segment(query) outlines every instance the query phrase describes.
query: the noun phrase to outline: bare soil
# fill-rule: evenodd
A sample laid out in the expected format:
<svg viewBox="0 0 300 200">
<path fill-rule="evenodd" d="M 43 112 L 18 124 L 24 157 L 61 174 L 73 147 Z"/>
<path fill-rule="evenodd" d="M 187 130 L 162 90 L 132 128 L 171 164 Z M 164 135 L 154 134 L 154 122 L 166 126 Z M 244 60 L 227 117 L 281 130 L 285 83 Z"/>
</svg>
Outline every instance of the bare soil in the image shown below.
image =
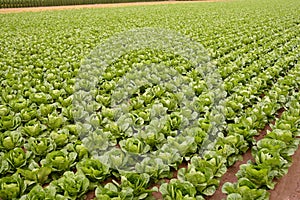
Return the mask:
<svg viewBox="0 0 300 200">
<path fill-rule="evenodd" d="M 0 9 L 0 14 L 10 13 L 29 12 L 37 12 L 46 11 L 61 10 L 77 9 L 90 8 L 110 8 L 115 7 L 136 6 L 156 5 L 163 4 L 175 4 L 182 3 L 180 4 L 186 3 L 207 2 L 230 1 L 231 0 L 201 0 L 181 1 L 169 0 L 171 1 L 166 1 L 146 2 L 136 2 L 124 3 L 104 4 L 98 4 L 78 5 L 58 6 L 40 7 L 36 7 L 16 8 L 10 8 Z"/>
<path fill-rule="evenodd" d="M 299 200 L 300 198 L 300 148 L 298 148 L 298 149 L 292 157 L 293 161 L 292 160 L 292 165 L 289 169 L 288 174 L 287 174 L 279 180 L 274 189 L 270 191 L 270 200 Z"/>
<path fill-rule="evenodd" d="M 288 171 L 286 175 L 280 179 L 278 181 L 274 189 L 269 191 L 270 195 L 270 200 L 300 200 L 300 148 L 299 148 L 292 157 L 292 164 Z M 232 166 L 229 167 L 226 172 L 221 179 L 219 188 L 216 191 L 212 196 L 206 198 L 206 200 L 217 200 L 226 199 L 226 195 L 222 193 L 222 187 L 225 182 L 230 182 L 232 183 L 237 182 L 237 177 L 234 175 L 238 172 L 240 165 L 247 163 L 248 159 L 249 160 L 255 161 L 251 153 L 251 147 L 243 156 L 243 160 L 237 162 Z M 268 124 L 266 124 L 264 128 L 260 131 L 258 136 L 254 137 L 255 140 L 258 141 L 262 139 L 266 135 L 268 131 L 272 131 L 270 124 L 275 124 L 275 119 Z M 276 116 L 278 119 L 286 109 L 282 108 L 277 111 Z"/>
<path fill-rule="evenodd" d="M 253 160 L 252 154 L 251 153 L 251 149 L 249 148 L 247 152 L 243 155 L 243 160 L 239 161 L 238 161 L 233 165 L 228 168 L 226 173 L 222 176 L 219 187 L 214 194 L 214 195 L 211 196 L 206 198 L 206 200 L 217 200 L 226 199 L 226 194 L 222 193 L 222 187 L 224 183 L 229 182 L 233 183 L 238 181 L 237 177 L 235 175 L 239 170 L 239 166 L 248 162 L 248 160 Z"/>
</svg>

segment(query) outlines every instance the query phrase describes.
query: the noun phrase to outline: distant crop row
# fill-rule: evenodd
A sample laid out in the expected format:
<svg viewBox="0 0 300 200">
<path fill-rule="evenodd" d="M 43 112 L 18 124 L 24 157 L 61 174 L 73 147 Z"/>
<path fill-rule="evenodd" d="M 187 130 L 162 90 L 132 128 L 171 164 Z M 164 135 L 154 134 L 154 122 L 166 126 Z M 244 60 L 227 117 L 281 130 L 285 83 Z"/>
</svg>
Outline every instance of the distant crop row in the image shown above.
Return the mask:
<svg viewBox="0 0 300 200">
<path fill-rule="evenodd" d="M 117 3 L 136 2 L 141 2 L 138 0 L 1 0 L 0 3 L 0 8 L 10 8 L 29 7 L 34 7 L 51 6 L 55 6 L 74 5 L 95 4 Z M 143 0 L 143 2 L 147 2 L 147 1 L 151 2 L 148 0 Z M 158 1 L 160 0 L 152 0 L 151 1 Z"/>
</svg>

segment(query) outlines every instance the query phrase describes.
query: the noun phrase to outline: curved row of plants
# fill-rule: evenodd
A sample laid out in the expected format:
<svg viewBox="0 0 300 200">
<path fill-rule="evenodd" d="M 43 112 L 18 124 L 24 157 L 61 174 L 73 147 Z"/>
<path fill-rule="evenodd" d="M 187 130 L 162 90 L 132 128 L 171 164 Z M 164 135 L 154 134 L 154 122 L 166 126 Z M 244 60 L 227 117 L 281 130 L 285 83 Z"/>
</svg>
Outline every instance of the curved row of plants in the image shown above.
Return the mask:
<svg viewBox="0 0 300 200">
<path fill-rule="evenodd" d="M 274 180 L 278 180 L 287 173 L 292 161 L 291 157 L 298 148 L 299 142 L 299 122 L 300 118 L 299 107 L 300 109 L 299 100 L 299 93 L 295 93 L 290 98 L 285 108 L 288 109 L 275 124 L 271 126 L 272 130 L 268 132 L 264 138 L 258 141 L 256 145 L 252 147 L 252 154 L 254 158 L 254 161 L 249 161 L 245 164 L 241 165 L 240 169 L 236 175 L 238 178 L 238 183 L 230 183 L 228 182 L 223 185 L 222 190 L 224 193 L 228 194 L 227 199 L 265 199 L 269 198 L 269 194 L 267 190 L 274 189 L 275 184 Z"/>
</svg>

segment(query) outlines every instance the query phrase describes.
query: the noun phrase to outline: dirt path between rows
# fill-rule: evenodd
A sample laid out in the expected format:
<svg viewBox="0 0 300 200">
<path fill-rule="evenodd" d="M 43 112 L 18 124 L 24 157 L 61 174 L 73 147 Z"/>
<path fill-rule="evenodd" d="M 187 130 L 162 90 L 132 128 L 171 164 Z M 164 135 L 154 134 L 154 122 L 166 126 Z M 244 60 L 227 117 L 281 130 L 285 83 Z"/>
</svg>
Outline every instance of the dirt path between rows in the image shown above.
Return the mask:
<svg viewBox="0 0 300 200">
<path fill-rule="evenodd" d="M 10 8 L 0 9 L 0 14 L 10 13 L 29 12 L 36 12 L 44 11 L 61 10 L 76 9 L 89 8 L 110 8 L 115 7 L 136 6 L 156 5 L 163 4 L 180 4 L 189 3 L 210 2 L 229 1 L 231 0 L 205 0 L 185 1 L 174 1 L 170 0 L 172 1 L 166 1 L 146 2 L 138 2 L 124 3 L 104 4 L 98 4 L 78 5 L 58 6 L 40 7 L 36 7 L 16 8 Z"/>
<path fill-rule="evenodd" d="M 298 149 L 292 157 L 292 165 L 288 170 L 288 174 L 287 174 L 280 179 L 279 180 L 274 189 L 270 191 L 270 200 L 299 200 L 300 198 L 300 148 L 298 148 Z"/>
<path fill-rule="evenodd" d="M 278 180 L 273 190 L 269 190 L 270 196 L 270 200 L 300 200 L 300 149 L 299 147 L 292 157 L 292 164 L 289 168 L 287 174 Z M 237 177 L 235 175 L 239 170 L 241 165 L 246 163 L 250 160 L 255 161 L 251 153 L 251 147 L 243 156 L 243 160 L 237 161 L 234 165 L 229 167 L 226 172 L 221 179 L 219 188 L 216 191 L 212 196 L 206 198 L 206 200 L 220 200 L 226 199 L 226 194 L 222 193 L 222 187 L 225 182 L 229 182 L 234 183 L 238 181 Z M 268 131 L 272 131 L 271 124 L 275 125 L 275 120 L 267 124 L 263 129 L 259 131 L 259 135 L 254 137 L 255 140 L 258 141 L 264 138 Z M 282 108 L 277 111 L 276 118 L 278 120 L 286 109 Z"/>
</svg>

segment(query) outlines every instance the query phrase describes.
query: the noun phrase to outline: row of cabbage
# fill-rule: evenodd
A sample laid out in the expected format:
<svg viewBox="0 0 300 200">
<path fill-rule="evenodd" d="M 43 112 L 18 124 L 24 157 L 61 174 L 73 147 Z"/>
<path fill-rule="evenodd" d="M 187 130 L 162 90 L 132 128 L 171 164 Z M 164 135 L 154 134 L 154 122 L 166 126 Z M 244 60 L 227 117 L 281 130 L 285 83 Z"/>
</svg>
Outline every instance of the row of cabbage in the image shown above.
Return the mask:
<svg viewBox="0 0 300 200">
<path fill-rule="evenodd" d="M 300 109 L 299 100 L 299 92 L 293 94 L 285 107 L 289 111 L 285 111 L 279 120 L 277 120 L 275 124 L 271 126 L 272 130 L 268 132 L 264 138 L 258 141 L 256 145 L 252 147 L 252 152 L 254 160 L 240 166 L 240 169 L 236 175 L 238 178 L 238 183 L 225 183 L 222 188 L 223 193 L 228 194 L 227 199 L 269 199 L 269 194 L 267 190 L 274 189 L 275 184 L 274 180 L 279 179 L 287 173 L 292 161 L 291 157 L 298 148 L 299 142 L 299 107 Z"/>
<path fill-rule="evenodd" d="M 171 199 L 180 198 L 180 195 L 194 197 L 198 195 L 197 200 L 201 195 L 211 195 L 218 186 L 218 180 L 226 171 L 226 165 L 232 165 L 239 155 L 247 150 L 247 146 L 244 138 L 251 138 L 257 127 L 254 122 L 261 123 L 260 115 L 266 118 L 273 115 L 276 111 L 276 107 L 270 111 L 264 108 L 275 106 L 273 102 L 277 102 L 277 109 L 283 104 L 278 103 L 278 98 L 285 97 L 291 89 L 299 87 L 297 79 L 299 70 L 297 66 L 293 71 L 297 74 L 290 73 L 284 78 L 279 81 L 273 89 L 281 91 L 274 96 L 274 90 L 271 90 L 270 96 L 264 97 L 264 100 L 239 119 L 251 120 L 252 124 L 248 124 L 247 128 L 243 133 L 236 130 L 224 138 L 218 138 L 216 145 L 216 151 L 211 151 L 202 158 L 193 156 L 187 170 L 183 168 L 178 171 L 178 179 L 172 179 L 169 184 L 163 184 L 160 189 L 164 196 Z M 88 182 L 103 180 L 110 175 L 110 170 L 97 160 L 92 159 L 88 159 L 80 162 L 76 165 L 77 173 L 71 172 L 65 172 L 63 177 L 50 183 L 45 192 L 40 186 L 36 186 L 28 195 L 33 195 L 40 194 L 42 198 L 53 195 L 57 198 L 65 199 L 65 196 L 59 195 L 59 191 L 63 192 L 68 196 L 79 196 L 85 193 L 91 186 Z M 3 178 L 2 183 L 10 182 L 25 190 L 25 185 L 28 186 L 37 182 L 43 183 L 47 180 L 47 176 L 53 171 L 63 171 L 69 169 L 77 156 L 75 152 L 82 158 L 87 155 L 86 149 L 81 145 L 77 145 L 74 152 L 74 145 L 67 145 L 63 150 L 50 153 L 42 163 L 42 168 L 33 160 L 31 160 L 28 169 L 18 169 L 17 173 L 10 177 Z M 148 193 L 154 190 L 146 190 L 149 185 L 150 178 L 164 178 L 169 171 L 167 165 L 163 166 L 163 164 L 157 168 L 158 172 L 151 168 L 152 173 L 143 174 L 127 173 L 121 176 L 121 185 L 115 182 L 106 184 L 105 188 L 97 187 L 97 194 L 98 198 L 112 198 L 117 195 L 121 198 L 146 197 Z M 2 170 L 7 170 L 14 171 L 13 167 L 18 168 L 25 164 L 30 155 L 24 152 L 21 148 L 14 148 L 16 144 L 7 142 L 3 143 L 7 150 L 14 147 L 7 155 L 9 159 L 2 161 Z M 8 141 L 21 143 L 20 138 L 22 138 L 16 130 L 11 132 L 6 132 L 4 139 Z M 78 181 L 80 188 L 68 188 L 74 181 Z M 33 150 L 34 154 L 41 155 L 47 151 L 38 152 L 38 147 L 36 150 L 28 148 L 29 150 Z M 298 148 L 296 144 L 292 143 L 292 150 Z M 24 180 L 16 174 L 21 174 L 26 180 L 24 184 Z M 53 146 L 46 143 L 45 147 L 50 148 Z M 241 122 L 241 125 L 246 126 L 245 122 Z M 94 175 L 95 169 L 99 172 Z M 241 136 L 247 132 L 249 135 Z M 138 191 L 130 191 L 135 188 Z M 3 196 L 5 200 L 9 196 Z M 55 144 L 60 144 L 56 140 Z M 5 190 L 10 194 L 10 190 Z M 257 189 L 257 193 L 262 192 Z M 46 165 L 51 163 L 50 167 Z M 251 195 L 247 192 L 245 195 Z M 150 166 L 148 162 L 146 166 Z M 182 191 L 185 187 L 185 192 Z"/>
</svg>

